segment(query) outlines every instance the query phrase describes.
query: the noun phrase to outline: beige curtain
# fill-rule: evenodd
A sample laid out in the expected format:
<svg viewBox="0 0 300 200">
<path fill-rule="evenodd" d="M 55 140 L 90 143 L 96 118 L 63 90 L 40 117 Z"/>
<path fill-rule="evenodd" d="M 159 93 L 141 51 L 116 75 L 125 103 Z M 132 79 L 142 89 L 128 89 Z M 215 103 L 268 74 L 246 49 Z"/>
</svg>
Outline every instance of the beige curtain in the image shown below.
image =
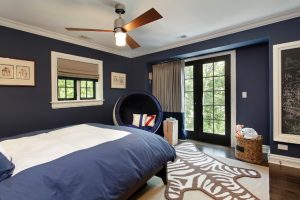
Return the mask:
<svg viewBox="0 0 300 200">
<path fill-rule="evenodd" d="M 183 94 L 184 90 L 184 66 L 185 64 L 183 60 L 175 61 L 164 63 L 153 65 L 153 76 L 152 91 L 153 95 L 157 97 L 161 104 L 164 112 L 183 112 L 184 100 Z"/>
<path fill-rule="evenodd" d="M 75 78 L 82 78 L 98 80 L 99 78 L 98 66 L 97 64 L 81 62 L 79 61 L 70 60 L 68 59 L 58 58 L 57 62 L 58 68 L 58 76 L 72 77 Z"/>
</svg>

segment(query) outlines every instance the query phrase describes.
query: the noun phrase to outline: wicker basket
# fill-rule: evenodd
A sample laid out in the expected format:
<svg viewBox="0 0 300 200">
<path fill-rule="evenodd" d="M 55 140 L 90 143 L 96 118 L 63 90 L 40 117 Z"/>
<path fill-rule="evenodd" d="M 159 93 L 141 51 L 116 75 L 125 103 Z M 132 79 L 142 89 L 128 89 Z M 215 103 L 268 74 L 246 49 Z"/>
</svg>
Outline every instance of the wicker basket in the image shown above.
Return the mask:
<svg viewBox="0 0 300 200">
<path fill-rule="evenodd" d="M 262 136 L 259 135 L 256 139 L 246 139 L 242 137 L 236 137 L 236 144 L 235 153 L 235 157 L 241 160 L 252 163 L 261 163 L 262 161 L 262 143 L 263 139 Z"/>
</svg>

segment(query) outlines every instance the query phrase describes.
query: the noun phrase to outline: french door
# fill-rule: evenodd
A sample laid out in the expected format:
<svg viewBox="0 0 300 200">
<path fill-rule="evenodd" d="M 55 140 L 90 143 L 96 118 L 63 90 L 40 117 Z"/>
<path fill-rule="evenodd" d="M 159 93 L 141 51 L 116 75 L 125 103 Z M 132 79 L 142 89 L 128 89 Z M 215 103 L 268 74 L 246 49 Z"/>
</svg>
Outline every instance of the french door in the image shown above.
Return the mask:
<svg viewBox="0 0 300 200">
<path fill-rule="evenodd" d="M 193 102 L 193 106 L 187 107 L 186 105 L 186 110 L 187 120 L 192 120 L 193 128 L 189 132 L 189 137 L 196 140 L 228 146 L 230 146 L 230 134 L 231 130 L 230 123 L 231 119 L 230 118 L 230 55 L 210 58 L 187 62 L 186 66 L 193 70 L 189 72 L 192 78 L 186 80 L 186 96 L 190 94 L 187 93 L 193 94 L 192 100 L 190 96 L 190 102 Z M 188 81 L 193 82 L 193 92 L 188 85 Z M 186 100 L 187 105 L 189 100 Z"/>
</svg>

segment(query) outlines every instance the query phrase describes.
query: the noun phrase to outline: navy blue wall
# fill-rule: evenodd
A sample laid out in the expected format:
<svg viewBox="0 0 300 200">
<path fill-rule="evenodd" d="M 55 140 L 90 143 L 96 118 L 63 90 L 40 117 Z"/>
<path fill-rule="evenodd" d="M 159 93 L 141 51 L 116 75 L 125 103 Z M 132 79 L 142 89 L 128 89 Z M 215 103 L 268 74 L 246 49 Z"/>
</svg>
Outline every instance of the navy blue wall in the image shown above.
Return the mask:
<svg viewBox="0 0 300 200">
<path fill-rule="evenodd" d="M 269 145 L 270 137 L 269 138 L 270 133 L 269 128 L 270 123 L 269 118 L 269 106 L 265 106 L 269 104 L 269 75 L 268 68 L 269 64 L 268 55 L 268 43 L 263 44 L 255 45 L 239 48 L 236 51 L 236 62 L 237 66 L 236 68 L 237 90 L 237 124 L 244 124 L 245 126 L 254 128 L 257 132 L 263 136 L 263 140 L 264 144 Z M 242 94 L 243 90 L 247 92 L 247 98 L 242 98 Z"/>
<path fill-rule="evenodd" d="M 73 124 L 88 122 L 99 122 L 107 124 L 112 124 L 112 113 L 113 107 L 118 97 L 128 90 L 143 89 L 143 85 L 144 81 L 142 76 L 136 76 L 136 73 L 140 73 L 131 65 L 131 60 L 127 58 L 71 44 L 15 30 L 3 27 L 0 27 L 0 56 L 30 60 L 35 60 L 36 78 L 36 87 L 12 87 L 0 86 L 0 137 L 10 136 L 30 131 L 46 129 Z M 51 51 L 55 51 L 75 55 L 102 60 L 103 61 L 104 81 L 104 105 L 92 107 L 70 108 L 53 110 L 50 103 L 51 99 Z M 127 74 L 127 90 L 110 89 L 110 71 L 123 72 Z"/>
<path fill-rule="evenodd" d="M 133 65 L 136 66 L 143 67 L 143 72 L 146 76 L 151 69 L 151 65 L 160 61 L 168 60 L 176 58 L 183 58 L 201 55 L 233 49 L 264 42 L 268 42 L 268 56 L 265 57 L 265 62 L 269 60 L 268 73 L 264 71 L 265 74 L 260 76 L 268 77 L 269 83 L 261 87 L 255 88 L 255 86 L 250 86 L 251 90 L 257 89 L 259 94 L 263 94 L 268 86 L 268 92 L 270 98 L 273 95 L 272 90 L 272 47 L 276 44 L 300 40 L 300 18 L 293 19 L 264 26 L 229 35 L 200 42 L 176 48 L 155 53 L 135 58 Z M 277 142 L 273 142 L 272 104 L 272 98 L 269 99 L 268 103 L 265 98 L 259 102 L 257 98 L 254 102 L 258 108 L 263 104 L 264 110 L 257 113 L 258 115 L 265 111 L 268 116 L 269 120 L 265 119 L 266 125 L 259 124 L 258 122 L 253 126 L 260 131 L 261 130 L 270 131 L 267 133 L 270 139 L 271 153 L 285 155 L 300 158 L 300 145 L 293 144 L 289 144 L 289 151 L 283 151 L 277 150 Z M 245 115 L 239 119 L 249 122 L 256 116 L 248 115 Z M 144 85 L 145 89 L 150 90 L 151 87 L 145 77 Z M 244 106 L 242 99 L 237 99 L 240 110 L 243 104 Z M 254 50 L 249 50 L 251 54 L 255 53 Z M 251 61 L 254 65 L 255 60 Z M 266 111 L 268 107 L 270 111 Z M 270 127 L 268 129 L 264 126 Z M 244 50 L 245 53 L 248 50 Z M 265 136 L 266 140 L 268 137 Z"/>
</svg>

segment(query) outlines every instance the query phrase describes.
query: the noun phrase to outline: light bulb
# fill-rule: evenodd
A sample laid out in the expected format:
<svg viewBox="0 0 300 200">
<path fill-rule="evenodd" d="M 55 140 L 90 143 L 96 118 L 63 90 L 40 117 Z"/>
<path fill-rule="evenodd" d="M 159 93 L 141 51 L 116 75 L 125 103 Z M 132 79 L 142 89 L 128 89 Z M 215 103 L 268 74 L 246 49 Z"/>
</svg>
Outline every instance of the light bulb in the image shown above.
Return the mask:
<svg viewBox="0 0 300 200">
<path fill-rule="evenodd" d="M 116 32 L 115 35 L 116 41 L 116 45 L 119 46 L 125 46 L 126 44 L 126 33 L 122 32 Z"/>
</svg>

